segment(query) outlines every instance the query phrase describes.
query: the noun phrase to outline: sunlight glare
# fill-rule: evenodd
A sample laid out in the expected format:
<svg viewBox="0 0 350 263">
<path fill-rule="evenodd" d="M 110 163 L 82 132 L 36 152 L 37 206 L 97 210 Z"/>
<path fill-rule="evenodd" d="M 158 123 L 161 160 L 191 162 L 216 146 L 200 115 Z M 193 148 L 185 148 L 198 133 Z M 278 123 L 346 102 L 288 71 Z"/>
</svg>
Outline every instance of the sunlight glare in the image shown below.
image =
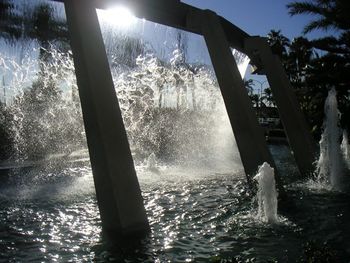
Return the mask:
<svg viewBox="0 0 350 263">
<path fill-rule="evenodd" d="M 136 19 L 136 17 L 132 14 L 130 10 L 125 7 L 121 6 L 116 7 L 105 10 L 98 10 L 98 15 L 100 20 L 109 24 L 120 27 L 124 28 L 128 27 L 134 23 L 135 23 Z"/>
</svg>

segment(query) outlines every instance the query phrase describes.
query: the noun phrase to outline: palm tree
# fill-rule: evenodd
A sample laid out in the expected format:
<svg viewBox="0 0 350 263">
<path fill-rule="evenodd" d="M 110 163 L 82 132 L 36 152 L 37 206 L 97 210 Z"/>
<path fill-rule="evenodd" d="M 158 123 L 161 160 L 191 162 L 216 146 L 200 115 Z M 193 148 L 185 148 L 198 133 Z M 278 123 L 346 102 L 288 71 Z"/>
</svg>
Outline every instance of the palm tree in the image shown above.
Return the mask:
<svg viewBox="0 0 350 263">
<path fill-rule="evenodd" d="M 262 101 L 266 101 L 265 102 L 264 104 L 270 107 L 274 107 L 276 106 L 275 101 L 273 97 L 272 91 L 270 87 L 264 89 L 264 93 L 261 99 Z"/>
<path fill-rule="evenodd" d="M 302 37 L 296 37 L 290 44 L 285 66 L 287 71 L 289 75 L 290 81 L 295 84 L 299 84 L 304 81 L 307 73 L 308 68 L 314 56 L 314 52 L 312 47 L 310 43 L 306 38 Z"/>
<path fill-rule="evenodd" d="M 243 79 L 244 85 L 248 92 L 248 95 L 252 95 L 253 93 L 254 86 L 253 79 L 247 79 L 249 80 L 244 79 L 244 81 Z"/>
<path fill-rule="evenodd" d="M 280 57 L 282 59 L 287 53 L 287 46 L 288 48 L 290 44 L 290 40 L 281 33 L 281 30 L 271 30 L 267 35 L 267 40 L 273 52 L 274 53 Z"/>
<path fill-rule="evenodd" d="M 315 30 L 321 30 L 332 33 L 332 35 L 309 41 L 309 46 L 326 52 L 321 56 L 316 54 L 313 59 L 309 62 L 305 71 L 303 98 L 307 98 L 304 106 L 317 115 L 318 112 L 322 112 L 322 103 L 327 95 L 327 90 L 331 87 L 336 87 L 338 92 L 339 107 L 342 113 L 342 123 L 349 128 L 350 124 L 350 104 L 349 102 L 350 76 L 350 40 L 350 6 L 347 0 L 310 0 L 306 1 L 295 1 L 288 4 L 289 14 L 293 16 L 295 15 L 306 14 L 313 16 L 313 20 L 306 24 L 302 33 L 306 34 Z M 321 116 L 320 120 L 316 120 L 315 123 L 319 122 L 323 118 Z"/>
<path fill-rule="evenodd" d="M 299 2 L 297 1 L 289 3 L 287 6 L 290 15 L 308 14 L 313 15 L 315 18 L 305 25 L 303 32 L 305 34 L 319 29 L 326 31 L 332 30 L 339 33 L 338 37 L 330 36 L 325 37 L 312 41 L 312 44 L 317 48 L 327 51 L 343 54 L 349 54 L 350 50 L 350 16 L 348 15 L 350 12 L 350 6 L 347 0 L 310 0 L 306 2 Z"/>
<path fill-rule="evenodd" d="M 292 2 L 286 5 L 289 10 L 289 14 L 293 15 L 302 14 L 309 14 L 316 15 L 317 18 L 309 22 L 304 28 L 304 33 L 310 32 L 316 29 L 320 29 L 327 30 L 333 28 L 337 30 L 350 30 L 350 25 L 349 23 L 350 19 L 348 15 L 350 10 L 350 7 L 347 0 L 308 0 L 310 1 L 297 2 L 299 1 Z"/>
</svg>

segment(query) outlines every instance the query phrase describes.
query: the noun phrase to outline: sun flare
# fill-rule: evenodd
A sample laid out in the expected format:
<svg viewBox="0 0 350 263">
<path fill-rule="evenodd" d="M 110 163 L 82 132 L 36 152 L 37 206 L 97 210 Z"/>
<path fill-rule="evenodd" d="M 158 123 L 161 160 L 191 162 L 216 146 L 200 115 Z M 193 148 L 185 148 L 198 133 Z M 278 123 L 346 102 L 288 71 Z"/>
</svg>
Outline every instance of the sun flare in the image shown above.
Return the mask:
<svg viewBox="0 0 350 263">
<path fill-rule="evenodd" d="M 125 7 L 121 6 L 116 7 L 105 10 L 98 10 L 98 16 L 101 21 L 112 25 L 125 28 L 131 26 L 136 21 L 136 17 L 132 14 L 130 10 Z"/>
</svg>

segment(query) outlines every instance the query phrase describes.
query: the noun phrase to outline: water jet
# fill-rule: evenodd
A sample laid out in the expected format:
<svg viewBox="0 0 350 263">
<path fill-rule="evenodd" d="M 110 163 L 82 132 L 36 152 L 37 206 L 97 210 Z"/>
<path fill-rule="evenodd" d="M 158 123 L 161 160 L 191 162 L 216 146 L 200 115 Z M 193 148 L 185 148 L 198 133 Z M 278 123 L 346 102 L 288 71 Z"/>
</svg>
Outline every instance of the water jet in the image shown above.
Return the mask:
<svg viewBox="0 0 350 263">
<path fill-rule="evenodd" d="M 349 170 L 350 168 L 350 146 L 348 136 L 347 130 L 344 129 L 343 132 L 342 140 L 341 144 L 341 148 L 343 156 L 344 159 L 348 167 Z"/>
<path fill-rule="evenodd" d="M 339 126 L 339 116 L 337 99 L 336 95 L 337 95 L 335 88 L 329 89 L 328 95 L 326 99 L 324 107 L 325 117 L 323 125 L 323 130 L 319 144 L 320 150 L 320 154 L 316 164 L 316 169 L 317 179 L 319 183 L 324 184 L 330 184 L 332 188 L 339 190 L 341 189 L 343 176 L 344 176 L 344 161 L 340 141 L 341 132 Z"/>
<path fill-rule="evenodd" d="M 254 178 L 252 178 L 258 182 L 257 201 L 258 199 L 258 217 L 264 221 L 271 223 L 277 223 L 278 221 L 277 208 L 278 204 L 277 197 L 277 193 L 275 183 L 274 170 L 268 163 L 264 162 L 259 168 L 258 172 Z"/>
</svg>

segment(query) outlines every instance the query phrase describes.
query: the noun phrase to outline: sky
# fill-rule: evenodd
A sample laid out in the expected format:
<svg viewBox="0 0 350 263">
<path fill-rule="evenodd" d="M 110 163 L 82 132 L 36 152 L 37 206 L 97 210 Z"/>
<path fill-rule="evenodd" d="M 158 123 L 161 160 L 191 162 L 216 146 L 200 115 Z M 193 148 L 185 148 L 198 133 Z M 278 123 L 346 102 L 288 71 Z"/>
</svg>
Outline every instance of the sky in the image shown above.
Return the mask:
<svg viewBox="0 0 350 263">
<path fill-rule="evenodd" d="M 300 15 L 291 17 L 288 13 L 288 10 L 286 4 L 292 1 L 284 0 L 181 0 L 183 2 L 202 9 L 210 9 L 245 31 L 251 35 L 255 35 L 266 36 L 271 29 L 277 30 L 281 30 L 282 34 L 286 36 L 292 40 L 295 37 L 301 36 L 303 27 L 313 18 L 308 15 Z M 316 32 L 306 35 L 306 36 L 311 39 L 322 35 L 325 32 Z"/>
<path fill-rule="evenodd" d="M 282 34 L 286 36 L 291 40 L 295 37 L 302 35 L 302 30 L 306 23 L 310 21 L 313 17 L 306 15 L 300 15 L 292 17 L 288 14 L 288 10 L 286 6 L 292 0 L 180 0 L 183 2 L 202 9 L 210 9 L 245 31 L 251 35 L 255 35 L 266 36 L 272 29 L 277 30 L 281 30 Z M 203 48 L 203 41 L 190 41 L 192 46 L 192 50 L 196 50 L 197 57 L 201 57 L 202 60 L 210 60 L 207 53 Z M 162 45 L 166 42 L 166 35 L 167 31 L 159 32 L 157 31 L 157 27 L 152 26 L 150 29 L 157 36 L 154 40 Z M 253 76 L 248 73 L 247 78 L 257 79 L 257 88 L 261 88 L 259 82 L 264 82 L 264 87 L 268 85 L 265 78 L 255 75 Z M 310 39 L 321 36 L 325 32 L 316 32 L 306 35 Z"/>
<path fill-rule="evenodd" d="M 305 35 L 302 33 L 304 26 L 314 18 L 310 15 L 305 15 L 289 16 L 286 5 L 293 0 L 181 0 L 181 2 L 203 9 L 210 9 L 226 19 L 246 32 L 250 35 L 266 36 L 271 30 L 281 30 L 282 34 L 291 40 L 296 37 L 303 36 L 309 39 L 319 38 L 327 32 L 319 31 L 312 32 Z M 261 89 L 269 86 L 265 76 L 251 75 L 249 70 L 249 68 L 245 78 L 256 80 L 253 82 L 254 88 L 257 92 L 261 92 Z"/>
</svg>

